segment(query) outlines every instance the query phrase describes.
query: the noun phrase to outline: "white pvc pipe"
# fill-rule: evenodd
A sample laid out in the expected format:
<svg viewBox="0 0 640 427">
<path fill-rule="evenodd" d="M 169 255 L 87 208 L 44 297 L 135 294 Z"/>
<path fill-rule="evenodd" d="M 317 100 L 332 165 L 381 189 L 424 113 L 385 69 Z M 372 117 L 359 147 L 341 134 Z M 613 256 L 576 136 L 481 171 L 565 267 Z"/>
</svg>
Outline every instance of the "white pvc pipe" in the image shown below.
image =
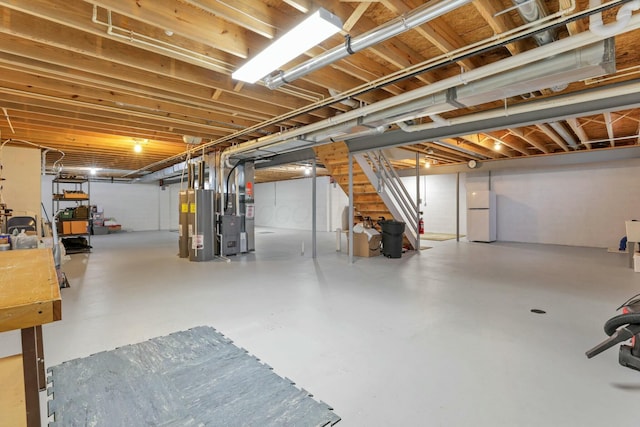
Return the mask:
<svg viewBox="0 0 640 427">
<path fill-rule="evenodd" d="M 602 12 L 590 15 L 589 20 L 590 24 L 589 28 L 591 32 L 602 37 L 610 37 L 615 35 L 621 31 L 631 20 L 633 11 L 640 9 L 640 0 L 635 0 L 623 5 L 619 10 L 616 16 L 616 22 L 610 24 L 604 25 L 602 18 Z M 589 7 L 592 9 L 601 5 L 601 0 L 589 0 Z"/>
</svg>

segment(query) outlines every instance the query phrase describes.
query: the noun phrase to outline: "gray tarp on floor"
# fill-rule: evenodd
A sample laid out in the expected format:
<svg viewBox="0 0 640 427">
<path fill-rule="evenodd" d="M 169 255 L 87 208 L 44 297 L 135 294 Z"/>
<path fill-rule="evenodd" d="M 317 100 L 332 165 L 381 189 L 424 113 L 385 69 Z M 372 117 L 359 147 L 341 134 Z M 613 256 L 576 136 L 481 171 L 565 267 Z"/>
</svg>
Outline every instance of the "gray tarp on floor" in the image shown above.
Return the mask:
<svg viewBox="0 0 640 427">
<path fill-rule="evenodd" d="M 333 425 L 341 419 L 325 403 L 316 401 L 305 391 L 294 386 L 290 380 L 279 377 L 270 368 L 210 327 L 197 327 L 192 329 L 62 363 L 49 369 L 49 394 L 54 396 L 49 402 L 49 415 L 55 415 L 50 427 L 95 426 L 261 426 L 318 426 Z"/>
</svg>

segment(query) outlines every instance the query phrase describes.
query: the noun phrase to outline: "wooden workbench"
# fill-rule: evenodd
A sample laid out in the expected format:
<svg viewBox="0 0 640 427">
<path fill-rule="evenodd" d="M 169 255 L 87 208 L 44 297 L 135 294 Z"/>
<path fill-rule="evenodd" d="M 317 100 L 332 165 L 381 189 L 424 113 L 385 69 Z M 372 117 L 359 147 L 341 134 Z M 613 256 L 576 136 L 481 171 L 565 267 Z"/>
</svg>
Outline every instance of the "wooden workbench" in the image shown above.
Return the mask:
<svg viewBox="0 0 640 427">
<path fill-rule="evenodd" d="M 21 329 L 22 355 L 11 356 L 0 359 L 0 427 L 15 427 L 20 426 L 41 427 L 40 413 L 39 391 L 45 389 L 46 383 L 41 325 L 61 319 L 61 301 L 60 290 L 51 249 L 30 249 L 0 252 L 0 332 Z"/>
</svg>

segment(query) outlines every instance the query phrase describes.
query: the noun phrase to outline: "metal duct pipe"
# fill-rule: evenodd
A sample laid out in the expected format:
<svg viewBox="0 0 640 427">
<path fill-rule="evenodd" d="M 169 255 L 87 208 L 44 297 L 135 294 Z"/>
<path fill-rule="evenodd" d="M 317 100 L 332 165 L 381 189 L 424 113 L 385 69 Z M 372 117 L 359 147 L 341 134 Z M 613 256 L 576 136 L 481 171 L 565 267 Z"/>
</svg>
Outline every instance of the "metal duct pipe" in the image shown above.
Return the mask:
<svg viewBox="0 0 640 427">
<path fill-rule="evenodd" d="M 264 79 L 265 85 L 271 89 L 276 89 L 284 84 L 289 83 L 313 71 L 326 66 L 345 57 L 391 38 L 434 19 L 471 2 L 471 0 L 443 0 L 434 5 L 430 2 L 418 8 L 383 25 L 358 36 L 352 39 L 347 36 L 345 45 L 336 47 L 297 66 L 288 71 Z"/>
<path fill-rule="evenodd" d="M 537 21 L 543 18 L 547 15 L 536 0 L 513 0 L 519 13 L 525 22 L 529 23 Z M 539 46 L 541 46 L 555 41 L 555 36 L 551 29 L 540 33 L 537 33 L 532 36 L 536 41 Z"/>
<path fill-rule="evenodd" d="M 558 122 L 549 122 L 549 126 L 558 133 L 563 140 L 569 144 L 572 148 L 577 149 L 578 145 L 576 141 L 562 125 Z"/>
<path fill-rule="evenodd" d="M 360 103 L 356 100 L 351 98 L 347 98 L 340 101 L 338 102 L 344 105 L 348 106 L 352 108 L 356 108 L 359 107 Z M 329 87 L 328 91 L 330 95 L 331 96 L 335 98 L 341 93 L 337 90 Z"/>
<path fill-rule="evenodd" d="M 506 108 L 499 108 L 486 111 L 456 117 L 447 120 L 447 127 L 454 127 L 475 122 L 486 122 L 487 126 L 494 121 L 499 118 L 523 114 L 533 111 L 544 110 L 554 107 L 566 107 L 577 104 L 591 102 L 603 99 L 616 98 L 626 94 L 640 93 L 640 80 L 633 80 L 631 81 L 622 83 L 610 88 L 596 89 L 576 93 L 563 96 L 560 98 L 548 98 L 512 106 Z M 410 128 L 410 132 L 415 132 L 443 127 L 434 122 L 422 124 L 413 126 L 404 124 L 404 126 Z M 510 124 L 510 126 L 515 126 L 515 124 Z"/>
<path fill-rule="evenodd" d="M 255 150 L 269 146 L 272 147 L 280 142 L 342 123 L 361 117 L 366 117 L 378 112 L 404 104 L 442 91 L 460 84 L 462 78 L 467 83 L 510 70 L 565 52 L 579 48 L 603 39 L 603 37 L 590 32 L 586 31 L 574 36 L 557 41 L 539 48 L 530 50 L 491 64 L 465 72 L 463 76 L 453 76 L 423 87 L 329 118 L 298 128 L 263 137 L 235 146 L 225 149 L 222 156 L 225 159 L 233 155 Z M 628 25 L 621 29 L 619 33 L 632 31 L 640 28 L 640 16 L 632 16 Z"/>
<path fill-rule="evenodd" d="M 519 95 L 548 87 L 550 82 L 555 84 L 576 81 L 591 75 L 601 75 L 615 71 L 615 59 L 614 44 L 611 38 L 573 51 L 562 53 L 517 69 L 508 71 L 453 88 L 433 98 L 441 100 L 428 109 L 431 113 L 448 111 L 457 108 L 474 106 Z M 413 132 L 437 126 L 449 125 L 448 121 L 435 114 L 428 114 L 434 123 L 400 126 L 404 131 Z M 418 100 L 403 105 L 407 112 L 399 119 L 404 120 L 416 118 L 413 109 Z M 372 118 L 390 110 L 385 111 L 371 115 Z M 398 122 L 397 116 L 394 121 Z"/>
<path fill-rule="evenodd" d="M 599 88 L 552 98 L 520 104 L 506 108 L 501 108 L 450 119 L 450 125 L 446 127 L 436 127 L 413 134 L 409 134 L 401 131 L 389 132 L 377 137 L 355 139 L 348 143 L 349 149 L 352 153 L 412 144 L 422 141 L 433 141 L 481 132 L 489 132 L 493 130 L 531 125 L 536 123 L 560 121 L 568 118 L 584 116 L 606 112 L 640 107 L 640 79 L 616 84 L 611 87 Z"/>
<path fill-rule="evenodd" d="M 547 16 L 546 12 L 536 0 L 513 0 L 517 7 L 519 13 L 525 22 L 530 23 L 538 21 Z M 552 29 L 542 32 L 536 33 L 532 36 L 538 45 L 541 46 L 551 43 L 555 41 L 555 35 Z M 551 87 L 551 91 L 558 92 L 564 90 L 568 87 L 568 83 L 561 85 L 556 85 Z M 529 94 L 530 96 L 534 96 L 533 94 Z"/>
</svg>

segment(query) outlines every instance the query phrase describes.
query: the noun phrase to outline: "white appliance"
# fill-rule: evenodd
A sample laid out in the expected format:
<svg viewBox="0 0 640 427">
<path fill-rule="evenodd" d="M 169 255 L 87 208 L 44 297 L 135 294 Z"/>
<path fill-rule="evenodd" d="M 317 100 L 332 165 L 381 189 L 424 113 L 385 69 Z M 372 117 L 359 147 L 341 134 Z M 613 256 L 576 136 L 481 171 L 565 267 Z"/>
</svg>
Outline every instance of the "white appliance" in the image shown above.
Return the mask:
<svg viewBox="0 0 640 427">
<path fill-rule="evenodd" d="M 467 193 L 467 238 L 470 241 L 487 242 L 492 242 L 497 240 L 496 225 L 496 196 L 494 192 L 489 190 L 472 191 Z"/>
</svg>

